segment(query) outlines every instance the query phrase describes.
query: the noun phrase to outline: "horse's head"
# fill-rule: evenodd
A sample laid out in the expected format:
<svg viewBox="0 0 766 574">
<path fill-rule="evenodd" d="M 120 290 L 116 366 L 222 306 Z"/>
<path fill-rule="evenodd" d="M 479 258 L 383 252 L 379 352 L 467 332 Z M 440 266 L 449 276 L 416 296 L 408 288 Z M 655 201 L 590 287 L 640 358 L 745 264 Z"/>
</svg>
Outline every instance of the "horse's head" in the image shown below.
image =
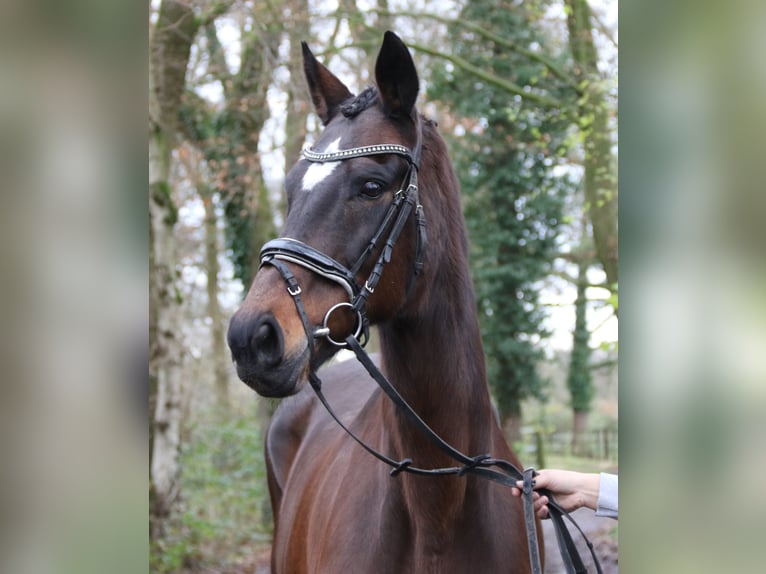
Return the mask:
<svg viewBox="0 0 766 574">
<path fill-rule="evenodd" d="M 320 137 L 294 166 L 285 179 L 289 209 L 282 238 L 267 243 L 262 252 L 260 268 L 243 304 L 231 319 L 227 339 L 241 379 L 264 396 L 286 396 L 295 392 L 310 371 L 332 356 L 350 333 L 363 334 L 368 323 L 390 319 L 405 305 L 418 269 L 424 241 L 422 211 L 417 199 L 417 166 L 421 145 L 421 124 L 414 106 L 418 91 L 418 77 L 409 51 L 397 36 L 387 31 L 377 59 L 375 71 L 377 90 L 369 88 L 356 97 L 303 44 L 304 68 L 315 109 L 325 128 Z"/>
</svg>

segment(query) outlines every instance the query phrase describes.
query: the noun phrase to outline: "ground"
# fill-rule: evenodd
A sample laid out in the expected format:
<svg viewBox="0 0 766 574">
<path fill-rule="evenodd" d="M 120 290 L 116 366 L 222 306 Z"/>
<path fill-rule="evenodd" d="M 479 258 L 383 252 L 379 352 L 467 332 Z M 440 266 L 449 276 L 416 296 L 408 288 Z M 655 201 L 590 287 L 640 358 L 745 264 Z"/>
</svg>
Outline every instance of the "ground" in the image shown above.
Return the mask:
<svg viewBox="0 0 766 574">
<path fill-rule="evenodd" d="M 618 570 L 617 536 L 615 531 L 618 523 L 613 519 L 595 516 L 594 512 L 588 509 L 582 508 L 570 514 L 582 529 L 593 545 L 602 567 L 603 574 L 616 574 Z M 566 572 L 560 556 L 553 527 L 553 523 L 549 520 L 543 520 L 543 527 L 546 546 L 545 574 L 562 574 Z M 595 572 L 595 568 L 590 565 L 592 561 L 587 545 L 575 528 L 567 520 L 567 525 L 589 572 Z"/>
</svg>

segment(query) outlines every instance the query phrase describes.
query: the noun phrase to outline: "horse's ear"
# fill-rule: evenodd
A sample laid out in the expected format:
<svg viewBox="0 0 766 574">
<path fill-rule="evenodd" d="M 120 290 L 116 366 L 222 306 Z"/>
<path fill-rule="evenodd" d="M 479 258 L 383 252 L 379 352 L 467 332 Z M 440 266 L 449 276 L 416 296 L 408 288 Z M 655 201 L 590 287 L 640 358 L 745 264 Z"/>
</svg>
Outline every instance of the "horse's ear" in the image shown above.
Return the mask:
<svg viewBox="0 0 766 574">
<path fill-rule="evenodd" d="M 323 65 L 317 60 L 305 42 L 301 42 L 302 46 L 304 71 L 314 106 L 321 121 L 325 126 L 334 117 L 341 103 L 353 95 L 347 87 Z"/>
<path fill-rule="evenodd" d="M 414 106 L 419 91 L 419 81 L 413 60 L 407 47 L 398 36 L 391 31 L 387 31 L 384 35 L 382 46 L 378 55 L 375 70 L 376 80 L 384 110 L 387 115 L 398 116 L 410 115 Z"/>
</svg>

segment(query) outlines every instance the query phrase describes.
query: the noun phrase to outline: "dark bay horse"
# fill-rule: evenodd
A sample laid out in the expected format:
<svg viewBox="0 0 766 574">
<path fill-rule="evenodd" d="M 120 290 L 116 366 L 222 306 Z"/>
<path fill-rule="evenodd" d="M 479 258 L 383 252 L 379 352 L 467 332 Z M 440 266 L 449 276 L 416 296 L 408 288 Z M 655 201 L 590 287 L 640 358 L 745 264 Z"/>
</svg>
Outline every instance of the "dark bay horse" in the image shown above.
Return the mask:
<svg viewBox="0 0 766 574">
<path fill-rule="evenodd" d="M 460 451 L 471 454 L 488 453 L 520 466 L 504 439 L 491 407 L 467 254 L 467 242 L 456 177 L 436 125 L 415 111 L 419 80 L 409 51 L 395 34 L 387 32 L 374 68 L 377 88 L 368 88 L 356 97 L 304 47 L 304 69 L 315 108 L 325 130 L 287 175 L 288 214 L 282 238 L 264 246 L 262 265 L 245 300 L 230 322 L 228 340 L 240 379 L 263 396 L 285 397 L 273 417 L 266 442 L 269 487 L 275 522 L 272 573 L 530 573 L 522 505 L 510 489 L 475 476 L 389 475 L 390 469 L 362 449 L 333 420 L 306 383 L 352 332 L 361 337 L 368 323 L 378 326 L 381 370 L 406 401 L 435 432 Z M 365 443 L 396 460 L 411 458 L 418 467 L 435 468 L 453 465 L 376 386 L 367 371 L 353 360 L 318 371 L 324 393 L 340 419 Z"/>
</svg>

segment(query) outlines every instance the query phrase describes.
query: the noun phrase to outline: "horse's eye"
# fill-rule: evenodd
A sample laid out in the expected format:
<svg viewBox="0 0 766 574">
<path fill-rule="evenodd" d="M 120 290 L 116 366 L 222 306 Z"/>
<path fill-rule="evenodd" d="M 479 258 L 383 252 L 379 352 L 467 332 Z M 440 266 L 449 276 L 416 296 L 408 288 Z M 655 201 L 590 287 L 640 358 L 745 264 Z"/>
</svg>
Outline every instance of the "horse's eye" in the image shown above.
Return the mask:
<svg viewBox="0 0 766 574">
<path fill-rule="evenodd" d="M 376 198 L 380 196 L 383 192 L 383 187 L 380 183 L 373 181 L 366 181 L 362 187 L 361 192 L 365 197 Z"/>
</svg>

